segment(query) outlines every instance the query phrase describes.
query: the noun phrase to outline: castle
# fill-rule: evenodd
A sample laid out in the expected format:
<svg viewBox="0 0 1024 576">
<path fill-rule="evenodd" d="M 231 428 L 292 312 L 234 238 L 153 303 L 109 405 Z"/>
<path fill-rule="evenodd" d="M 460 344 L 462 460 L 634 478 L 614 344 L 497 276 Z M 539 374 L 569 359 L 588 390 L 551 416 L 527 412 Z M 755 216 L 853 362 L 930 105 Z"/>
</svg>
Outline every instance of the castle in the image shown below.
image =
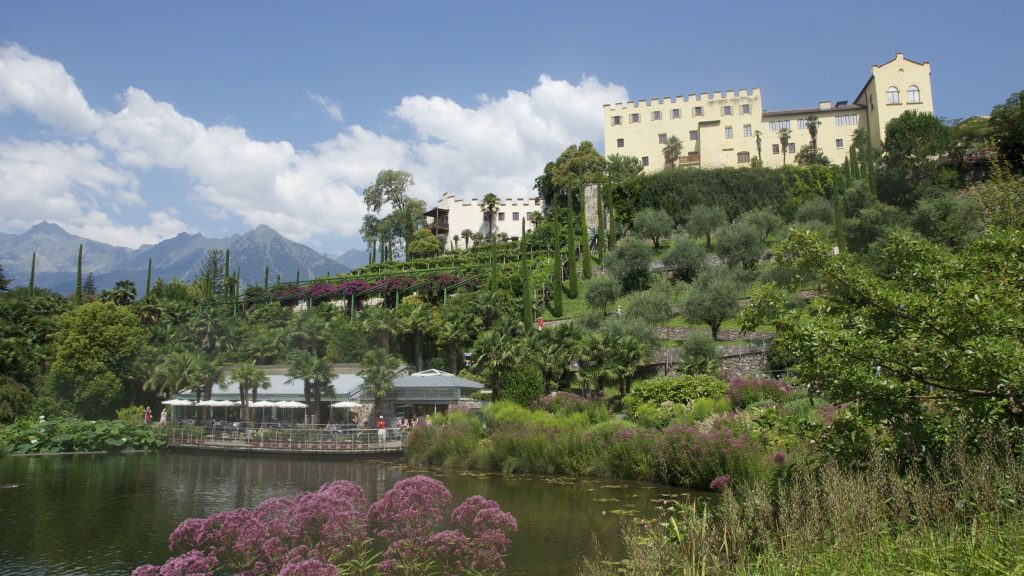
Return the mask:
<svg viewBox="0 0 1024 576">
<path fill-rule="evenodd" d="M 676 162 L 676 166 L 713 167 L 749 167 L 753 159 L 758 157 L 757 134 L 761 139 L 760 157 L 764 166 L 776 167 L 793 162 L 797 151 L 811 142 L 806 123 L 808 117 L 815 116 L 819 121 L 817 140 L 818 149 L 833 163 L 840 164 L 847 158 L 856 128 L 866 128 L 873 146 L 879 147 L 884 138 L 883 132 L 888 121 L 908 110 L 933 113 L 930 63 L 911 61 L 898 52 L 893 60 L 872 67 L 870 76 L 861 91 L 852 101 L 821 101 L 813 108 L 769 111 L 764 108 L 761 92 L 758 88 L 610 104 L 604 106 L 604 134 L 605 154 L 637 157 L 648 173 L 666 167 L 663 150 L 670 137 L 675 136 L 682 142 L 682 153 Z M 779 137 L 782 129 L 790 129 L 791 136 L 784 152 Z"/>
</svg>

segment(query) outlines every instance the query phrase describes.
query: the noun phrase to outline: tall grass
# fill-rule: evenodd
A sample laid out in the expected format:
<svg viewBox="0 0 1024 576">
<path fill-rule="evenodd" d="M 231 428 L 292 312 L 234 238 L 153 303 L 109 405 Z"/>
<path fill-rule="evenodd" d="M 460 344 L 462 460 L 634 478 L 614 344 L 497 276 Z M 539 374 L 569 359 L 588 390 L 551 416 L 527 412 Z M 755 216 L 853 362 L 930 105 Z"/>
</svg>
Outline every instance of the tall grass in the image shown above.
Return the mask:
<svg viewBox="0 0 1024 576">
<path fill-rule="evenodd" d="M 1024 574 L 1024 462 L 1003 445 L 993 442 L 981 447 L 958 446 L 948 451 L 943 460 L 901 475 L 890 458 L 877 455 L 865 469 L 851 470 L 831 464 L 798 472 L 786 482 L 743 484 L 727 489 L 717 505 L 695 502 L 672 506 L 663 518 L 626 528 L 627 559 L 619 564 L 592 557 L 584 563 L 583 575 L 709 575 L 939 574 Z"/>
</svg>

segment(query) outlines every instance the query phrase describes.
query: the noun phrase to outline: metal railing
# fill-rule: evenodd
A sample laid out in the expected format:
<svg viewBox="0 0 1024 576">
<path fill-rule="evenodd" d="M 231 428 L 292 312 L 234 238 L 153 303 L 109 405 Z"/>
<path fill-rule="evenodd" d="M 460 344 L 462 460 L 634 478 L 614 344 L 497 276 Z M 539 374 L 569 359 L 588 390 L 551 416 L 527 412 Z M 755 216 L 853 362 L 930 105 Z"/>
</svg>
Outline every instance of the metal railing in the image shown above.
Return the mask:
<svg viewBox="0 0 1024 576">
<path fill-rule="evenodd" d="M 344 453 L 379 453 L 403 451 L 407 430 L 400 428 L 374 429 L 360 428 L 344 425 L 300 425 L 290 428 L 230 423 L 226 424 L 206 423 L 194 425 L 184 425 L 176 424 L 167 426 L 167 446 L 242 451 Z"/>
</svg>

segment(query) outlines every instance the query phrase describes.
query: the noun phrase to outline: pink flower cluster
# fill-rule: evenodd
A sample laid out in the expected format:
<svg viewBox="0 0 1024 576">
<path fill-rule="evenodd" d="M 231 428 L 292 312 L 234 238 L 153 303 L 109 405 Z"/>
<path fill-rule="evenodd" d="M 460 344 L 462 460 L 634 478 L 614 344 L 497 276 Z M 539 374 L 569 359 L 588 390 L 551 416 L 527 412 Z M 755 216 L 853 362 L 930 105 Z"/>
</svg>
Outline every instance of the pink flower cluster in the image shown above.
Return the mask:
<svg viewBox="0 0 1024 576">
<path fill-rule="evenodd" d="M 431 566 L 439 574 L 458 574 L 471 569 L 478 573 L 498 573 L 504 569 L 503 557 L 510 543 L 507 533 L 517 530 L 516 520 L 492 501 L 474 495 L 452 511 L 450 529 L 443 529 L 444 510 L 451 502 L 451 494 L 442 483 L 422 475 L 399 481 L 382 499 L 368 507 L 362 491 L 354 482 L 338 481 L 326 485 L 316 492 L 303 492 L 293 498 L 270 498 L 253 510 L 241 509 L 183 521 L 169 538 L 172 557 L 161 566 L 143 565 L 134 571 L 133 576 L 176 576 L 227 573 L 254 576 L 276 574 L 295 576 L 335 576 L 345 563 L 376 558 L 383 551 L 378 569 L 383 574 L 403 573 L 413 566 Z"/>
</svg>

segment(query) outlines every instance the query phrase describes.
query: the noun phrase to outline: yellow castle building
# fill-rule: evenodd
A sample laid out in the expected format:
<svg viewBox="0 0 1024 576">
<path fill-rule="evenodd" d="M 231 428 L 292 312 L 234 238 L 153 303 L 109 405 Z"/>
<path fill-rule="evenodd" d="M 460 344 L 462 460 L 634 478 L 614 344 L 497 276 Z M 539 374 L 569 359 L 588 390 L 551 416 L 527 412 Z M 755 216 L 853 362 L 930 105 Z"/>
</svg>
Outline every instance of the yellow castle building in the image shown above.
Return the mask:
<svg viewBox="0 0 1024 576">
<path fill-rule="evenodd" d="M 663 151 L 670 138 L 675 135 L 682 143 L 682 152 L 676 162 L 676 166 L 713 167 L 749 167 L 752 160 L 758 157 L 757 134 L 761 140 L 760 157 L 765 167 L 776 167 L 795 162 L 796 152 L 811 141 L 806 119 L 814 115 L 818 120 L 817 148 L 833 163 L 840 164 L 847 158 L 855 130 L 864 127 L 868 132 L 873 146 L 879 147 L 884 137 L 883 131 L 888 122 L 908 110 L 933 113 L 930 63 L 911 61 L 898 52 L 893 60 L 872 67 L 870 76 L 854 101 L 821 101 L 813 108 L 772 111 L 764 109 L 760 88 L 689 95 L 604 105 L 604 144 L 607 157 L 615 154 L 639 158 L 646 172 L 663 169 L 666 163 Z M 791 131 L 788 145 L 784 151 L 779 137 L 783 129 Z"/>
</svg>

